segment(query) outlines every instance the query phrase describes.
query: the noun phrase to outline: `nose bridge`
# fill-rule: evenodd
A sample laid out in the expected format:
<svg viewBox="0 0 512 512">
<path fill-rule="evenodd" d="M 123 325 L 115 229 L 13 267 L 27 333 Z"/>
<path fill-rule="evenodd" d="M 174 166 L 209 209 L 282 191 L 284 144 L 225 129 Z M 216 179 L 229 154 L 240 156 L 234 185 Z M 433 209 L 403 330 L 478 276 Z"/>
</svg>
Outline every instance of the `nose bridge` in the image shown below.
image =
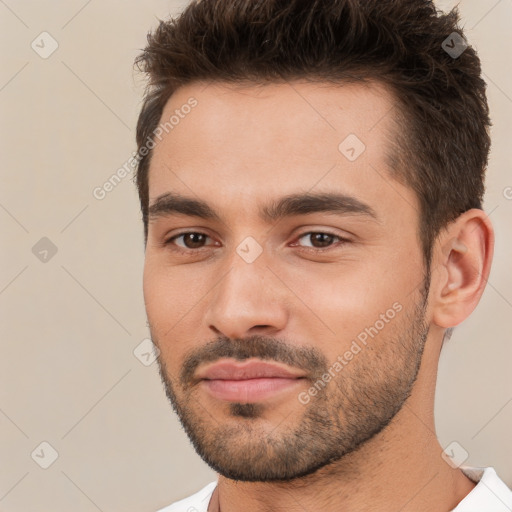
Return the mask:
<svg viewBox="0 0 512 512">
<path fill-rule="evenodd" d="M 251 328 L 267 326 L 278 330 L 283 328 L 286 322 L 286 312 L 283 305 L 286 301 L 281 301 L 277 281 L 267 266 L 267 258 L 262 246 L 249 237 L 241 242 L 227 259 L 226 269 L 217 285 L 213 288 L 206 315 L 206 320 L 209 326 L 230 337 L 244 337 Z"/>
</svg>

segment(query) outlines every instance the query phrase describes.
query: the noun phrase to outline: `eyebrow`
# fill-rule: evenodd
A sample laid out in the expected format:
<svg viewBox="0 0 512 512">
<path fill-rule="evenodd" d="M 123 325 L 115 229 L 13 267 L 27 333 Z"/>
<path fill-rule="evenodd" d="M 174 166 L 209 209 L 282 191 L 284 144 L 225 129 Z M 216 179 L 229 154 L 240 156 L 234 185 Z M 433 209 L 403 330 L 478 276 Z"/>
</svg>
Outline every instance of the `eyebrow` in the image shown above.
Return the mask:
<svg viewBox="0 0 512 512">
<path fill-rule="evenodd" d="M 326 213 L 342 215 L 360 215 L 369 217 L 376 221 L 380 220 L 373 208 L 352 196 L 344 194 L 331 192 L 317 193 L 308 192 L 288 195 L 275 200 L 261 207 L 258 216 L 267 223 L 272 223 L 287 217 L 317 213 Z M 205 201 L 172 192 L 168 192 L 158 197 L 148 208 L 148 220 L 154 221 L 160 218 L 178 214 L 222 222 L 221 216 Z"/>
</svg>

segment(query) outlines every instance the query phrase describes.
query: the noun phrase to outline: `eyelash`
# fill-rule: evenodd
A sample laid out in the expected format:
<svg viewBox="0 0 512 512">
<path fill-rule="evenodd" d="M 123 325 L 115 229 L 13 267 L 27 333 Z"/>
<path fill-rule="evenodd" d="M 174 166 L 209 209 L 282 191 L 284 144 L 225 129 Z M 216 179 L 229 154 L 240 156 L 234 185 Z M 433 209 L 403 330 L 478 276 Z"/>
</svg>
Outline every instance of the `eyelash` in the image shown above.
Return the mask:
<svg viewBox="0 0 512 512">
<path fill-rule="evenodd" d="M 348 239 L 327 231 L 309 231 L 301 234 L 297 237 L 297 241 L 308 235 L 317 234 L 321 234 L 331 236 L 338 239 L 338 243 L 324 248 L 307 247 L 299 246 L 300 250 L 308 252 L 317 253 L 323 252 L 324 253 L 330 250 L 350 242 Z M 195 249 L 189 249 L 178 246 L 173 243 L 173 241 L 188 234 L 197 234 L 206 236 L 207 238 L 211 238 L 206 233 L 191 231 L 193 232 L 185 232 L 175 235 L 164 241 L 164 246 L 173 246 L 170 250 L 183 254 L 190 254 L 195 252 L 197 253 L 208 248 L 206 247 L 202 247 Z"/>
</svg>

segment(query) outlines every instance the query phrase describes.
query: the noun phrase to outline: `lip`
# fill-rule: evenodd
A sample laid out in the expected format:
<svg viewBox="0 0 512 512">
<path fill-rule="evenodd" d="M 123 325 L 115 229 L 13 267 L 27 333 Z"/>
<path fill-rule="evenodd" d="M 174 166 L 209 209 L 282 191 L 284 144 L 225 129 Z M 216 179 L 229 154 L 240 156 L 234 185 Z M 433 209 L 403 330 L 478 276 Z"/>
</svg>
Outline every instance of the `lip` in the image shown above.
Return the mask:
<svg viewBox="0 0 512 512">
<path fill-rule="evenodd" d="M 293 389 L 301 383 L 305 376 L 303 372 L 294 371 L 281 365 L 259 361 L 249 361 L 242 363 L 224 360 L 204 368 L 198 375 L 201 380 L 201 385 L 213 397 L 221 400 L 245 403 L 257 402 Z"/>
<path fill-rule="evenodd" d="M 209 366 L 198 372 L 197 378 L 207 380 L 239 380 L 265 378 L 274 378 L 295 379 L 305 377 L 305 373 L 300 371 L 296 371 L 289 369 L 284 366 L 259 360 L 249 360 L 243 363 L 237 363 L 227 360 L 223 360 Z"/>
</svg>

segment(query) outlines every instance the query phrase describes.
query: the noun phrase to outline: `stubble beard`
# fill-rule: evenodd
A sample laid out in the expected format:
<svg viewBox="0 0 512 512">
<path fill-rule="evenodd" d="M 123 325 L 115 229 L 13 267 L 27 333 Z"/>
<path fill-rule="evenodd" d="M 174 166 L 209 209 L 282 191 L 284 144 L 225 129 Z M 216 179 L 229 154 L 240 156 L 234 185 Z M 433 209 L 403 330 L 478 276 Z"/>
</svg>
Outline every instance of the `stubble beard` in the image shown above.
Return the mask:
<svg viewBox="0 0 512 512">
<path fill-rule="evenodd" d="M 206 402 L 198 394 L 198 384 L 191 385 L 192 372 L 200 363 L 230 357 L 242 360 L 252 357 L 277 361 L 309 369 L 312 384 L 332 366 L 316 348 L 301 349 L 272 338 L 257 336 L 245 340 L 221 338 L 207 344 L 207 349 L 186 360 L 180 378 L 171 376 L 160 354 L 158 360 L 160 376 L 167 396 L 183 427 L 198 454 L 212 469 L 229 479 L 251 482 L 286 482 L 309 475 L 353 452 L 386 428 L 410 395 L 417 377 L 428 332 L 425 316 L 429 277 L 422 294 L 423 300 L 418 301 L 409 314 L 401 313 L 405 318 L 394 318 L 379 335 L 378 347 L 367 345 L 306 404 L 301 404 L 296 394 L 291 395 L 296 404 L 291 413 L 284 417 L 274 414 L 265 402 L 216 404 L 212 401 Z"/>
</svg>

